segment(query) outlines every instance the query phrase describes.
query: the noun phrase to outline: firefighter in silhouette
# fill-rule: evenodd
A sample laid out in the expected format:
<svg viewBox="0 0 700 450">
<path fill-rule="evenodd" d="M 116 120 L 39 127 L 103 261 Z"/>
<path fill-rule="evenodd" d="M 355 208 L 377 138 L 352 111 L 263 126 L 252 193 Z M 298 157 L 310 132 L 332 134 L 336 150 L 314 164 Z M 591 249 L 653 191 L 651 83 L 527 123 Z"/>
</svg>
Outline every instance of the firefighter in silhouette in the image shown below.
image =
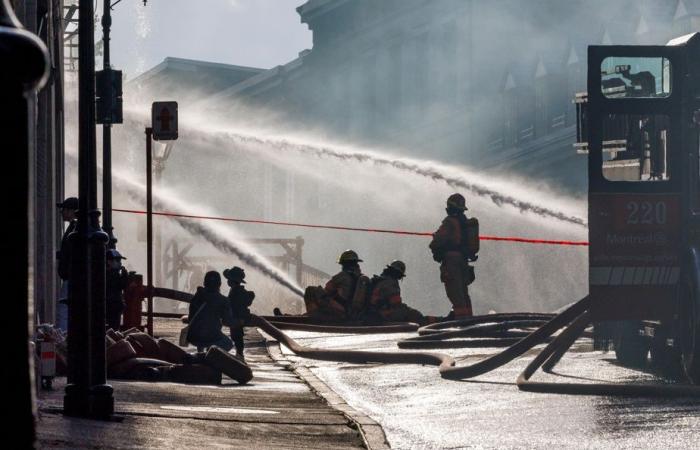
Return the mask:
<svg viewBox="0 0 700 450">
<path fill-rule="evenodd" d="M 121 261 L 127 259 L 123 256 L 115 249 L 109 249 L 106 254 L 106 261 L 107 265 L 106 272 L 106 309 L 105 314 L 107 327 L 115 330 L 119 330 L 121 325 L 121 319 L 125 306 L 123 295 L 124 290 L 128 284 L 128 274 Z"/>
<path fill-rule="evenodd" d="M 69 237 L 72 232 L 76 230 L 77 224 L 77 216 L 79 205 L 79 200 L 75 197 L 68 197 L 62 202 L 57 204 L 64 222 L 69 222 L 62 237 L 60 247 L 56 254 L 58 275 L 61 280 L 61 286 L 58 301 L 56 307 L 56 327 L 67 332 L 68 312 L 68 304 L 69 284 L 71 260 L 71 244 L 69 241 Z"/>
<path fill-rule="evenodd" d="M 388 322 L 411 322 L 423 325 L 436 322 L 437 318 L 430 316 L 425 316 L 420 312 L 406 305 L 402 300 L 399 282 L 406 276 L 406 264 L 396 259 L 384 268 L 381 275 L 376 275 L 370 280 L 369 298 L 365 322 L 370 325 Z"/>
<path fill-rule="evenodd" d="M 455 193 L 448 198 L 446 208 L 447 216 L 434 234 L 430 246 L 435 261 L 440 262 L 440 275 L 445 287 L 446 294 L 452 305 L 452 310 L 449 316 L 458 319 L 466 318 L 473 315 L 471 301 L 468 291 L 468 287 L 475 279 L 473 267 L 468 264 L 472 261 L 476 261 L 479 248 L 478 223 L 477 219 L 468 219 L 465 214 L 466 209 L 465 199 L 461 194 Z"/>
<path fill-rule="evenodd" d="M 362 274 L 359 263 L 363 262 L 354 250 L 346 250 L 340 255 L 338 262 L 343 269 L 331 278 L 323 288 L 311 286 L 306 289 L 304 298 L 308 315 L 324 321 L 337 322 L 345 321 L 351 318 L 353 314 L 353 301 L 355 297 L 358 281 L 362 278 L 368 280 Z"/>
<path fill-rule="evenodd" d="M 220 294 L 221 280 L 220 274 L 215 271 L 208 271 L 204 277 L 204 286 L 198 288 L 190 303 L 188 319 L 189 328 L 186 340 L 196 346 L 199 352 L 210 346 L 215 345 L 228 352 L 233 346 L 232 340 L 221 331 L 222 325 L 231 327 L 235 326 L 230 304 L 227 298 Z"/>
<path fill-rule="evenodd" d="M 236 266 L 232 268 L 224 270 L 223 274 L 226 279 L 230 289 L 228 296 L 233 316 L 235 326 L 231 326 L 231 337 L 235 345 L 236 350 L 236 354 L 239 358 L 244 359 L 244 326 L 250 323 L 251 314 L 249 309 L 255 297 L 255 293 L 246 289 L 243 285 L 245 282 L 245 274 L 244 269 Z"/>
</svg>

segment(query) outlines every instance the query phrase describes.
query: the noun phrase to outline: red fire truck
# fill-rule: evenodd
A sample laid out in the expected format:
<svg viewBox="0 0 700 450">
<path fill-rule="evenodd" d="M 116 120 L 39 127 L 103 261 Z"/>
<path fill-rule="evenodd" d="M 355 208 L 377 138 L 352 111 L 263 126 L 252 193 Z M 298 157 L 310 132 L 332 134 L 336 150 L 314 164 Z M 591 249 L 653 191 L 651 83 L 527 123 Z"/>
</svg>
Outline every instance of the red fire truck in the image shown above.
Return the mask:
<svg viewBox="0 0 700 450">
<path fill-rule="evenodd" d="M 588 56 L 588 93 L 577 95 L 578 125 L 577 151 L 588 155 L 589 205 L 589 286 L 598 348 L 614 347 L 618 360 L 627 365 L 644 366 L 651 351 L 651 362 L 670 375 L 676 374 L 698 384 L 700 380 L 700 35 L 696 33 L 672 40 L 666 46 L 590 46 Z"/>
</svg>

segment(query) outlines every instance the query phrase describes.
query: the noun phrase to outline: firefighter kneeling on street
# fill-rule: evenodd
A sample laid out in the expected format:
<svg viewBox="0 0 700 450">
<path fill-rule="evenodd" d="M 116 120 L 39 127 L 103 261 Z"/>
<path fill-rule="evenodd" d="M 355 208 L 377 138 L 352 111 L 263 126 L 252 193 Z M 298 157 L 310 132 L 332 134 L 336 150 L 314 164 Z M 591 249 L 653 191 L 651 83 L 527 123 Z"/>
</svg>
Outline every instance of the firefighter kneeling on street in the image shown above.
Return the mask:
<svg viewBox="0 0 700 450">
<path fill-rule="evenodd" d="M 478 220 L 474 218 L 467 218 L 464 213 L 467 209 L 464 196 L 456 193 L 447 198 L 447 215 L 440 227 L 434 234 L 430 246 L 434 260 L 441 263 L 440 268 L 441 281 L 445 284 L 446 295 L 452 304 L 452 310 L 447 318 L 460 319 L 473 316 L 471 300 L 468 291 L 468 286 L 475 280 L 474 269 L 468 262 L 477 260 L 477 254 L 479 250 L 479 229 Z"/>
<path fill-rule="evenodd" d="M 370 282 L 370 292 L 365 321 L 369 325 L 373 325 L 388 322 L 411 322 L 423 325 L 436 322 L 438 318 L 430 316 L 424 316 L 421 312 L 410 307 L 402 302 L 401 291 L 399 281 L 406 276 L 406 264 L 396 259 L 384 269 L 380 275 L 375 275 Z"/>
<path fill-rule="evenodd" d="M 314 286 L 307 287 L 304 298 L 308 316 L 331 322 L 341 322 L 351 319 L 353 314 L 352 307 L 358 283 L 361 278 L 367 281 L 367 277 L 363 276 L 359 265 L 362 261 L 354 250 L 346 250 L 340 255 L 338 262 L 342 267 L 342 271 L 333 276 L 324 287 Z"/>
</svg>

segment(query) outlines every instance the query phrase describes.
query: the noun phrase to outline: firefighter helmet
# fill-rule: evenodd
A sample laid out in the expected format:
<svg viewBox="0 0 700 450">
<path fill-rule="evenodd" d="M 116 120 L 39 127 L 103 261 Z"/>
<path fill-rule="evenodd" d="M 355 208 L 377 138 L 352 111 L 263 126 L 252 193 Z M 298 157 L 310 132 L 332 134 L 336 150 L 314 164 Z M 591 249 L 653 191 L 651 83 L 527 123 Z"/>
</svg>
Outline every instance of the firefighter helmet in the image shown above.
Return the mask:
<svg viewBox="0 0 700 450">
<path fill-rule="evenodd" d="M 449 196 L 447 200 L 447 208 L 453 208 L 463 210 L 463 211 L 468 209 L 465 204 L 465 199 L 460 193 L 456 193 Z"/>
<path fill-rule="evenodd" d="M 391 269 L 395 271 L 401 275 L 401 277 L 405 277 L 406 275 L 406 267 L 405 263 L 399 260 L 396 260 L 392 262 L 387 266 L 387 269 Z"/>
<path fill-rule="evenodd" d="M 245 271 L 241 267 L 235 266 L 230 269 L 225 269 L 223 272 L 224 277 L 228 280 L 245 284 L 244 277 L 245 279 Z"/>
<path fill-rule="evenodd" d="M 347 250 L 342 253 L 338 259 L 338 264 L 363 262 L 363 260 L 361 260 L 356 252 L 352 250 Z"/>
</svg>

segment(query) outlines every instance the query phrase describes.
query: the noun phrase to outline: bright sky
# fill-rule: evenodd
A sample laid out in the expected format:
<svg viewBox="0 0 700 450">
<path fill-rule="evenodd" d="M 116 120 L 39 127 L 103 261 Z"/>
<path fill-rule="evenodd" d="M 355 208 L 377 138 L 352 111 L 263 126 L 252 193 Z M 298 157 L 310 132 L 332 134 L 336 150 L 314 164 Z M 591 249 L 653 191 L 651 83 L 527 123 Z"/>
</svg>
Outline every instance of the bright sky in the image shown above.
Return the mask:
<svg viewBox="0 0 700 450">
<path fill-rule="evenodd" d="M 113 67 L 124 71 L 128 80 L 159 63 L 168 56 L 257 67 L 268 68 L 285 63 L 297 57 L 299 52 L 311 47 L 311 34 L 306 25 L 301 23 L 295 8 L 306 0 L 149 0 L 144 8 L 142 0 L 122 0 L 112 11 L 113 23 L 112 27 L 111 58 Z M 101 35 L 101 24 L 96 25 L 96 41 Z M 97 13 L 101 17 L 103 1 L 97 1 L 98 6 Z"/>
</svg>

